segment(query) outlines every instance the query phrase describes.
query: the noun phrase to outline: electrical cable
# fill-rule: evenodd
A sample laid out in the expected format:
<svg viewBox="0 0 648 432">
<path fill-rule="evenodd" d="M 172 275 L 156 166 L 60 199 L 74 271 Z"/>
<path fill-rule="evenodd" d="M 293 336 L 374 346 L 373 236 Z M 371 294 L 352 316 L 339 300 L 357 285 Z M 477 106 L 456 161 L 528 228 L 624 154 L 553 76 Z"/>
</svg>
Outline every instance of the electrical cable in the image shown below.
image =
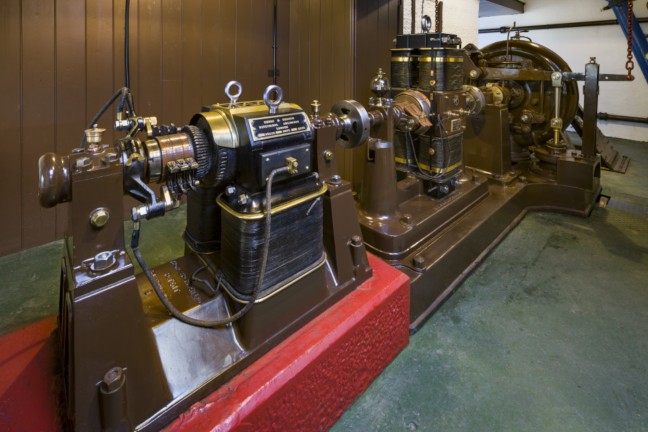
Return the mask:
<svg viewBox="0 0 648 432">
<path fill-rule="evenodd" d="M 437 180 L 443 177 L 449 168 L 450 164 L 449 146 L 447 137 L 448 135 L 442 123 L 440 114 L 437 114 L 437 124 L 439 129 L 441 142 L 443 146 L 444 167 L 439 173 L 432 175 L 424 172 L 419 163 L 411 134 L 408 130 L 406 137 L 406 145 L 409 142 L 411 149 L 418 171 L 423 178 L 429 180 Z"/>
<path fill-rule="evenodd" d="M 124 51 L 124 57 L 125 79 L 125 87 L 130 88 L 129 62 L 129 12 L 130 0 L 126 0 L 125 5 L 125 28 Z"/>
<path fill-rule="evenodd" d="M 443 144 L 444 152 L 445 165 L 443 169 L 438 175 L 442 175 L 446 173 L 450 166 L 450 146 L 448 142 L 448 134 L 443 124 L 440 114 L 437 114 L 438 123 L 440 132 L 440 136 L 442 144 Z"/>
<path fill-rule="evenodd" d="M 115 101 L 121 95 L 120 103 L 118 104 L 118 108 L 123 107 L 126 96 L 129 91 L 127 87 L 123 87 L 117 91 L 104 105 L 97 113 L 93 118 L 90 123 L 87 129 L 91 129 Z M 86 137 L 84 133 L 81 143 L 81 148 L 85 148 Z"/>
<path fill-rule="evenodd" d="M 194 281 L 199 282 L 200 282 L 207 287 L 212 294 L 217 294 L 218 290 L 217 290 L 220 286 L 220 280 L 219 278 L 217 289 L 214 289 L 209 281 L 197 277 L 197 274 L 209 268 L 208 267 L 207 265 L 203 265 L 194 271 L 191 276 L 189 280 L 190 284 L 190 286 L 194 286 Z"/>
<path fill-rule="evenodd" d="M 124 56 L 125 78 L 125 86 L 118 90 L 103 106 L 92 119 L 87 129 L 91 129 L 121 94 L 121 97 L 118 104 L 117 112 L 120 113 L 124 111 L 124 106 L 126 109 L 126 117 L 136 116 L 134 108 L 132 96 L 130 89 L 129 60 L 129 12 L 130 0 L 126 0 L 125 9 L 125 35 Z M 80 148 L 85 149 L 86 137 L 84 133 Z"/>
<path fill-rule="evenodd" d="M 210 328 L 223 326 L 231 323 L 239 319 L 243 316 L 251 309 L 258 297 L 262 286 L 268 258 L 271 229 L 271 186 L 275 175 L 288 171 L 289 167 L 284 167 L 272 170 L 268 178 L 266 189 L 266 211 L 264 243 L 262 253 L 259 277 L 251 298 L 247 304 L 240 310 L 236 313 L 228 318 L 217 320 L 203 320 L 190 317 L 184 314 L 173 305 L 165 295 L 148 266 L 146 264 L 139 248 L 140 224 L 139 220 L 134 220 L 134 228 L 131 241 L 131 248 L 134 255 L 161 302 L 174 317 L 187 324 L 199 327 Z"/>
<path fill-rule="evenodd" d="M 410 131 L 408 131 L 406 136 L 410 139 L 408 141 L 406 137 L 406 144 L 407 143 L 409 143 L 411 147 L 412 154 L 414 158 L 416 165 L 420 175 L 425 179 L 430 180 L 436 179 L 436 177 L 432 176 L 427 173 L 426 174 L 420 166 L 416 153 L 416 149 L 414 146 L 413 139 Z"/>
</svg>

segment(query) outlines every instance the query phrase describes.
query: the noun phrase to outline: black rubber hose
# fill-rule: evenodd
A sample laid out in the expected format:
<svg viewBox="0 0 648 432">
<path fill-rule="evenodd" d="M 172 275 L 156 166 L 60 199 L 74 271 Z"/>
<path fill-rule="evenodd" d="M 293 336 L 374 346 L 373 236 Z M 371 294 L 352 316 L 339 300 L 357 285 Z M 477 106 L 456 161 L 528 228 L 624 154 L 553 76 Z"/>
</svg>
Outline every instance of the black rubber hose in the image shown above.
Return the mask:
<svg viewBox="0 0 648 432">
<path fill-rule="evenodd" d="M 223 326 L 231 323 L 239 319 L 243 316 L 252 308 L 260 293 L 268 258 L 271 227 L 271 187 L 274 176 L 287 171 L 289 167 L 283 167 L 278 169 L 272 170 L 268 178 L 266 190 L 266 206 L 265 231 L 260 270 L 257 284 L 249 301 L 243 308 L 233 315 L 228 318 L 217 320 L 203 320 L 190 317 L 184 314 L 174 306 L 164 294 L 144 260 L 139 248 L 139 221 L 136 221 L 131 242 L 131 248 L 135 257 L 160 300 L 170 313 L 177 319 L 187 324 L 199 327 L 211 328 Z"/>
</svg>

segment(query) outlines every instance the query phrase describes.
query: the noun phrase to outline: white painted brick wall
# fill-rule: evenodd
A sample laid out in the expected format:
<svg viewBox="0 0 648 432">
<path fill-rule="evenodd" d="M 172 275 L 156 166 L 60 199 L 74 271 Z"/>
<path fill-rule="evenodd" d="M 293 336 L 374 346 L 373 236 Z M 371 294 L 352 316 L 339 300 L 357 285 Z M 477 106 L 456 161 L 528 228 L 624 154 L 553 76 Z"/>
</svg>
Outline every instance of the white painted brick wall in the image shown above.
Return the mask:
<svg viewBox="0 0 648 432">
<path fill-rule="evenodd" d="M 563 58 L 575 72 L 583 72 L 585 63 L 594 55 L 601 66 L 601 73 L 624 74 L 627 50 L 626 40 L 619 25 L 543 30 L 535 30 L 524 34 L 534 41 L 547 47 Z M 605 5 L 605 1 L 581 0 L 526 0 L 525 14 L 483 18 L 479 20 L 480 28 L 496 28 L 513 25 L 514 20 L 519 25 L 531 25 L 615 19 L 614 13 L 610 10 L 601 12 L 601 7 Z M 599 105 L 599 112 L 641 117 L 648 117 L 648 85 L 640 69 L 636 65 L 634 72 L 635 80 L 631 82 L 609 82 L 600 84 Z M 643 141 L 648 141 L 648 125 L 640 124 L 599 121 L 599 126 L 606 135 Z M 505 40 L 506 36 L 498 33 L 479 34 L 479 48 L 500 40 Z M 634 8 L 636 17 L 645 17 L 648 13 L 648 9 L 645 1 L 634 1 Z M 579 83 L 581 103 L 583 102 L 582 83 Z M 643 32 L 648 34 L 648 24 L 642 24 Z"/>
</svg>

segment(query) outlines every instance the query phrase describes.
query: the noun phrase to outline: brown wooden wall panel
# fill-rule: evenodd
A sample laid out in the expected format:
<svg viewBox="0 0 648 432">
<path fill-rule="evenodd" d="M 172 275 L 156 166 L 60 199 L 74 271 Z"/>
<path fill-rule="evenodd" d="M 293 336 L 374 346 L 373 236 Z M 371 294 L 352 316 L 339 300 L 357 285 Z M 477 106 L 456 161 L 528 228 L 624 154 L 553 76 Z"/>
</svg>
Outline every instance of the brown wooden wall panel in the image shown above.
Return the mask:
<svg viewBox="0 0 648 432">
<path fill-rule="evenodd" d="M 161 121 L 162 107 L 161 91 L 162 87 L 161 77 L 163 52 L 162 15 L 161 0 L 147 0 L 139 2 L 137 10 L 138 21 L 140 25 L 137 41 L 138 49 L 137 59 L 139 84 L 137 88 L 140 96 L 138 110 L 139 115 L 155 115 Z"/>
<path fill-rule="evenodd" d="M 161 84 L 160 88 L 161 108 L 159 121 L 163 124 L 178 123 L 187 120 L 182 118 L 182 106 L 176 102 L 182 100 L 182 62 L 178 60 L 182 58 L 182 22 L 178 18 L 182 13 L 182 0 L 165 0 L 161 13 L 160 41 L 162 48 L 160 52 L 160 70 Z"/>
<path fill-rule="evenodd" d="M 290 73 L 289 92 L 291 101 L 298 103 L 309 113 L 311 101 L 317 98 L 322 106 L 322 112 L 328 112 L 334 103 L 340 100 L 353 98 L 354 79 L 353 74 L 353 54 L 354 50 L 353 29 L 354 24 L 353 15 L 354 0 L 338 0 L 334 1 L 318 0 L 292 0 L 290 4 Z M 343 176 L 347 166 L 346 160 L 350 152 L 339 148 L 336 153 L 340 172 Z"/>
<path fill-rule="evenodd" d="M 4 208 L 0 213 L 0 254 L 18 250 L 22 247 L 21 222 L 22 211 L 21 152 L 21 72 L 21 5 L 19 0 L 2 0 L 0 4 L 0 57 L 2 63 L 0 67 L 0 93 L 2 100 L 0 104 L 0 131 L 2 138 L 2 149 L 5 166 L 0 172 L 0 185 L 3 191 Z"/>
<path fill-rule="evenodd" d="M 389 75 L 390 71 L 390 50 L 393 46 L 393 40 L 396 36 L 398 27 L 398 0 L 356 0 L 356 31 L 355 36 L 356 50 L 355 61 L 356 67 L 354 72 L 355 86 L 354 94 L 356 99 L 365 106 L 368 102 L 369 98 L 374 96 L 370 89 L 370 83 L 380 67 Z M 359 190 L 362 179 L 366 149 L 364 145 L 346 153 L 344 177 L 352 182 L 355 190 Z"/>
<path fill-rule="evenodd" d="M 355 77 L 357 86 L 355 94 L 359 102 L 365 104 L 373 95 L 369 89 L 369 85 L 372 79 L 376 75 L 378 68 L 382 68 L 385 73 L 390 74 L 390 49 L 394 47 L 393 40 L 396 36 L 398 25 L 398 0 L 357 0 L 356 13 L 357 24 L 356 41 L 357 52 Z"/>
<path fill-rule="evenodd" d="M 83 135 L 83 131 L 87 125 L 86 114 L 85 39 L 85 26 L 79 26 L 76 17 L 85 16 L 85 3 L 74 0 L 58 0 L 56 4 L 56 16 L 61 18 L 57 21 L 55 37 L 56 67 L 56 124 L 55 151 L 60 154 L 68 154 L 73 148 L 78 147 Z M 56 237 L 61 238 L 67 228 L 67 205 L 56 206 Z"/>
<path fill-rule="evenodd" d="M 0 88 L 4 103 L 0 107 L 0 127 L 6 144 L 4 153 L 9 169 L 0 173 L 7 211 L 0 213 L 0 255 L 62 237 L 66 228 L 66 208 L 40 209 L 37 198 L 37 159 L 43 152 L 54 151 L 65 154 L 80 143 L 84 128 L 108 98 L 124 84 L 124 0 L 57 0 L 2 0 L 0 4 L 0 58 L 4 59 L 0 73 Z M 136 110 L 141 115 L 154 115 L 163 123 L 185 124 L 204 105 L 226 101 L 223 91 L 226 82 L 237 79 L 243 86 L 242 100 L 258 100 L 273 78 L 267 72 L 272 69 L 273 0 L 130 0 L 130 75 Z M 278 0 L 277 66 L 279 71 L 278 84 L 284 89 L 284 99 L 297 103 L 309 112 L 311 100 L 318 98 L 325 113 L 337 100 L 353 98 L 366 103 L 368 82 L 379 65 L 388 69 L 390 40 L 395 36 L 398 0 Z M 349 179 L 353 170 L 351 152 L 340 149 L 338 155 L 341 175 Z M 114 108 L 99 121 L 106 130 L 105 141 L 112 141 L 122 133 L 113 132 Z"/>
<path fill-rule="evenodd" d="M 0 213 L 0 256 L 12 252 L 62 237 L 66 229 L 66 205 L 51 209 L 41 209 L 37 196 L 37 159 L 42 154 L 51 150 L 65 155 L 82 142 L 83 130 L 108 98 L 124 84 L 124 16 L 125 0 L 1 0 L 0 5 L 0 92 L 3 102 L 0 106 L 0 131 L 3 137 L 3 155 L 8 167 L 0 173 L 0 180 L 6 210 Z M 272 24 L 273 0 L 130 0 L 130 68 L 131 86 L 138 115 L 154 115 L 163 123 L 186 124 L 202 105 L 226 101 L 223 90 L 228 80 L 239 80 L 244 88 L 243 99 L 260 99 L 264 88 L 273 81 L 268 72 L 272 67 Z M 279 48 L 278 52 L 279 84 L 287 87 L 289 80 L 289 30 L 290 0 L 279 0 Z M 114 107 L 98 123 L 107 130 L 104 141 L 109 142 L 122 135 L 113 131 Z M 129 199 L 127 207 L 135 202 Z"/>
<path fill-rule="evenodd" d="M 183 73 L 182 117 L 179 121 L 182 123 L 187 123 L 193 114 L 200 111 L 202 104 L 202 83 L 203 77 L 206 72 L 203 67 L 202 60 L 202 2 L 198 0 L 193 0 L 189 1 L 183 1 L 182 12 L 182 38 L 183 42 L 182 49 L 182 57 L 178 60 L 182 61 Z"/>
<path fill-rule="evenodd" d="M 39 204 L 37 190 L 38 171 L 37 166 L 38 157 L 46 152 L 55 150 L 55 63 L 54 34 L 55 26 L 53 2 L 46 0 L 23 0 L 22 5 L 22 117 L 22 153 L 20 161 L 11 161 L 21 167 L 15 174 L 21 176 L 22 190 L 22 225 L 20 230 L 22 234 L 22 247 L 28 247 L 55 239 L 56 213 L 54 209 L 42 209 Z"/>
<path fill-rule="evenodd" d="M 365 104 L 372 95 L 368 85 L 380 66 L 389 74 L 390 62 L 390 49 L 398 27 L 399 0 L 293 0 L 290 4 L 290 81 L 289 86 L 291 99 L 309 111 L 312 99 L 318 99 L 322 105 L 322 112 L 328 112 L 333 104 L 342 99 L 354 99 Z M 361 177 L 364 149 L 346 150 L 338 148 L 336 152 L 340 174 L 345 178 L 352 179 L 357 188 Z"/>
</svg>

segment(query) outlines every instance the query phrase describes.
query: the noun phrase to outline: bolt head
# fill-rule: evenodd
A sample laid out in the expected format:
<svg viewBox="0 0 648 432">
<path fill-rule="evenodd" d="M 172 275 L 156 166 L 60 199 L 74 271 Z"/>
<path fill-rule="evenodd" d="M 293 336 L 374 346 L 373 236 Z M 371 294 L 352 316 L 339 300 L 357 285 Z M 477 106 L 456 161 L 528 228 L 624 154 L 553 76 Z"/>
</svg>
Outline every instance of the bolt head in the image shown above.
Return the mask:
<svg viewBox="0 0 648 432">
<path fill-rule="evenodd" d="M 417 255 L 419 256 L 414 257 L 413 260 L 413 264 L 415 268 L 419 270 L 423 270 L 425 267 L 425 260 L 423 256 Z"/>
<path fill-rule="evenodd" d="M 240 194 L 237 201 L 239 205 L 244 206 L 248 204 L 250 199 L 248 195 L 246 194 Z"/>
<path fill-rule="evenodd" d="M 325 150 L 323 154 L 326 161 L 330 161 L 334 159 L 334 153 L 330 150 Z"/>
<path fill-rule="evenodd" d="M 116 155 L 118 154 L 116 153 L 109 152 L 111 153 L 106 153 L 106 156 L 104 156 L 104 160 L 109 163 L 116 162 L 120 158 Z"/>
<path fill-rule="evenodd" d="M 235 194 L 236 192 L 236 187 L 232 185 L 228 186 L 227 186 L 225 190 L 225 193 L 227 196 L 231 196 Z"/>
<path fill-rule="evenodd" d="M 107 208 L 97 208 L 91 212 L 90 217 L 90 222 L 94 228 L 100 228 L 106 225 L 110 218 L 110 214 Z"/>
<path fill-rule="evenodd" d="M 476 70 L 474 69 L 469 72 L 469 74 L 470 78 L 475 79 L 479 76 L 479 72 Z"/>
<path fill-rule="evenodd" d="M 91 163 L 90 157 L 84 156 L 77 159 L 76 159 L 75 163 L 75 167 L 78 169 L 85 168 L 83 167 L 88 167 Z"/>
<path fill-rule="evenodd" d="M 358 235 L 354 235 L 351 239 L 351 245 L 357 247 L 361 246 L 363 242 L 362 243 L 362 238 Z"/>
<path fill-rule="evenodd" d="M 338 174 L 334 174 L 329 180 L 329 183 L 333 185 L 337 185 L 341 184 L 342 179 L 341 178 Z"/>
</svg>

